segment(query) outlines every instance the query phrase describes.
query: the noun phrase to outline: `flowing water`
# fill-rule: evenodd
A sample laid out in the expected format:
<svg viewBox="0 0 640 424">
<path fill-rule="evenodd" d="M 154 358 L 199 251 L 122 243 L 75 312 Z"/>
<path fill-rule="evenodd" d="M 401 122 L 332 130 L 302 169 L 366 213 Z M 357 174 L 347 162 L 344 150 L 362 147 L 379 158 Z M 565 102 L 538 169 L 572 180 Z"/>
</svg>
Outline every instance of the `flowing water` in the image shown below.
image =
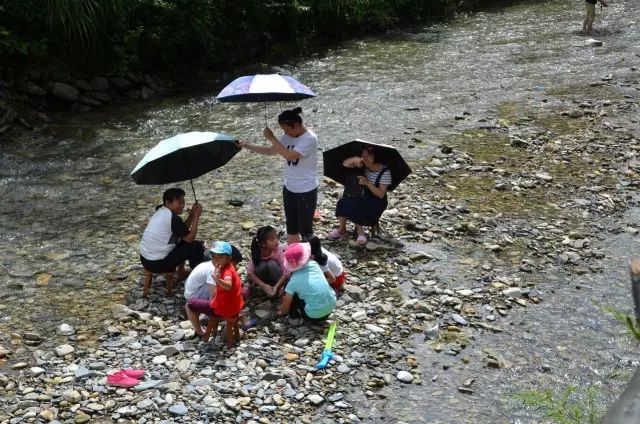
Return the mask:
<svg viewBox="0 0 640 424">
<path fill-rule="evenodd" d="M 137 244 L 145 222 L 165 187 L 136 186 L 128 175 L 147 150 L 162 139 L 181 132 L 204 130 L 231 133 L 249 141 L 260 142 L 264 119 L 263 104 L 217 104 L 213 98 L 226 81 L 206 83 L 199 90 L 148 103 L 65 117 L 45 134 L 34 134 L 0 146 L 0 335 L 0 345 L 10 345 L 9 339 L 32 329 L 56 341 L 55 329 L 61 322 L 75 325 L 87 345 L 92 343 L 111 302 L 122 301 L 130 290 L 138 290 Z M 609 74 L 625 77 L 638 62 L 640 3 L 630 0 L 619 0 L 598 14 L 595 26 L 603 29 L 604 48 L 585 47 L 586 36 L 578 34 L 583 16 L 583 2 L 552 0 L 491 9 L 411 32 L 354 41 L 305 60 L 288 70 L 317 93 L 319 97 L 302 102 L 305 123 L 317 132 L 323 149 L 357 138 L 397 145 L 410 160 L 422 159 L 448 135 L 465 126 L 452 118 L 467 112 L 467 123 L 495 113 L 501 106 L 512 101 L 538 108 L 533 100 L 553 91 L 574 90 Z M 242 152 L 225 168 L 193 181 L 204 211 L 200 232 L 205 239 L 245 237 L 236 229 L 244 221 L 264 222 L 254 208 L 233 209 L 226 201 L 237 197 L 254 206 L 280 198 L 280 163 Z M 406 389 L 401 398 L 391 393 L 384 417 L 422 422 L 450 422 L 450 408 L 458 409 L 471 422 L 508 422 L 504 385 L 528 386 L 524 364 L 498 382 L 485 375 L 486 391 L 471 398 L 438 393 L 433 388 Z M 549 339 L 560 336 L 569 324 L 603 326 L 600 321 L 580 318 L 582 312 L 593 313 L 588 299 L 608 297 L 626 302 L 622 270 L 634 240 L 612 241 L 609 254 L 620 259 L 607 269 L 607 280 L 620 283 L 595 287 L 583 304 L 569 310 L 551 301 L 522 317 L 523 326 L 551 333 Z M 562 352 L 543 351 L 538 359 L 559 367 L 580 368 L 581 358 L 572 357 L 572 349 L 584 353 L 595 340 L 575 338 L 565 342 Z M 512 333 L 492 336 L 484 344 L 518 349 Z M 267 104 L 268 124 L 275 128 L 274 118 L 280 109 L 294 105 Z M 563 325 L 551 325 L 542 330 L 549 315 L 562 317 Z M 610 351 L 596 351 L 596 362 L 610 359 Z M 407 400 L 422 403 L 424 407 L 407 411 Z M 421 148 L 410 149 L 415 137 L 425 141 Z M 613 332 L 601 338 L 611 344 Z M 280 223 L 278 215 L 266 220 Z M 549 274 L 547 284 L 559 277 Z M 448 404 L 447 409 L 430 406 Z"/>
</svg>

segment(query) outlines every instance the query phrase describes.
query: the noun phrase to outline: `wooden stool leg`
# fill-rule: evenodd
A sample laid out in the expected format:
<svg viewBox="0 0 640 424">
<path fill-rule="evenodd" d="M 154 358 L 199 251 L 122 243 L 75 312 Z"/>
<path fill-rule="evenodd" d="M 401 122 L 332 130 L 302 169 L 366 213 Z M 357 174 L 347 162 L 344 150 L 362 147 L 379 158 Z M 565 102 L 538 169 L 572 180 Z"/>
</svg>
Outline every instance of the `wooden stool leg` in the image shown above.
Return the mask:
<svg viewBox="0 0 640 424">
<path fill-rule="evenodd" d="M 173 289 L 175 284 L 175 277 L 173 272 L 171 273 L 167 273 L 165 274 L 166 282 L 166 295 L 167 297 L 171 297 L 173 293 Z"/>
<path fill-rule="evenodd" d="M 231 321 L 227 320 L 226 323 L 226 328 L 225 335 L 226 345 L 229 349 L 233 346 L 234 342 L 234 321 Z"/>
<path fill-rule="evenodd" d="M 208 323 L 207 328 L 203 337 L 203 341 L 207 343 L 210 339 L 215 339 L 215 338 L 217 334 L 218 326 L 218 322 L 215 318 L 211 317 L 210 317 L 208 321 Z"/>
<path fill-rule="evenodd" d="M 149 292 L 152 280 L 152 274 L 149 270 L 148 272 L 145 268 L 144 273 L 144 280 L 143 293 L 143 297 L 148 297 Z"/>
<path fill-rule="evenodd" d="M 239 320 L 236 320 L 234 323 L 234 338 L 235 342 L 239 342 L 240 338 L 239 324 Z"/>
</svg>

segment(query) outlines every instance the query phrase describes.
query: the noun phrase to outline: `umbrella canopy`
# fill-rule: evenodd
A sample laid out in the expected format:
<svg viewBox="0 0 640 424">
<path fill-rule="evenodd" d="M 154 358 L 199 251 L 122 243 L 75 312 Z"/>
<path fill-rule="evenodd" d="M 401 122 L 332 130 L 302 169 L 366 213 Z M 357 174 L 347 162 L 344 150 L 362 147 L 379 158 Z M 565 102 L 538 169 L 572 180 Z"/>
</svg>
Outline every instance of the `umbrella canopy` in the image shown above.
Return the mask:
<svg viewBox="0 0 640 424">
<path fill-rule="evenodd" d="M 392 178 L 392 182 L 388 189 L 390 191 L 395 189 L 412 171 L 397 149 L 388 145 L 374 143 L 358 139 L 325 151 L 323 153 L 324 175 L 344 185 L 347 174 L 353 173 L 353 169 L 349 168 L 345 168 L 342 164 L 344 160 L 350 157 L 361 155 L 361 150 L 363 146 L 373 146 L 375 150 L 375 158 L 376 162 L 384 164 L 388 166 L 391 172 Z"/>
<path fill-rule="evenodd" d="M 226 86 L 216 97 L 221 102 L 258 102 L 281 101 L 295 101 L 317 96 L 311 89 L 290 76 L 283 76 L 276 74 L 258 74 L 256 75 L 239 77 Z"/>
<path fill-rule="evenodd" d="M 194 179 L 227 163 L 240 149 L 236 144 L 237 139 L 229 135 L 213 132 L 192 132 L 177 135 L 161 141 L 144 156 L 131 173 L 131 177 L 138 184 L 164 184 Z"/>
</svg>

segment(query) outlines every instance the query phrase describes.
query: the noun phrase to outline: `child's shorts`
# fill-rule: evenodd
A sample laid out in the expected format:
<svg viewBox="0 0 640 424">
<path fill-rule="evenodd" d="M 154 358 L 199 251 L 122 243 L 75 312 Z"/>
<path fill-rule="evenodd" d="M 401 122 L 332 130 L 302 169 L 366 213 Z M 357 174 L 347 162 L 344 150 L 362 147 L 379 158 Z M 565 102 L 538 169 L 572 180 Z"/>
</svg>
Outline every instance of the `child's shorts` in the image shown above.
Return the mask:
<svg viewBox="0 0 640 424">
<path fill-rule="evenodd" d="M 194 312 L 200 314 L 204 314 L 210 316 L 215 315 L 213 310 L 211 307 L 211 301 L 207 299 L 190 298 L 187 302 L 188 307 Z"/>
</svg>

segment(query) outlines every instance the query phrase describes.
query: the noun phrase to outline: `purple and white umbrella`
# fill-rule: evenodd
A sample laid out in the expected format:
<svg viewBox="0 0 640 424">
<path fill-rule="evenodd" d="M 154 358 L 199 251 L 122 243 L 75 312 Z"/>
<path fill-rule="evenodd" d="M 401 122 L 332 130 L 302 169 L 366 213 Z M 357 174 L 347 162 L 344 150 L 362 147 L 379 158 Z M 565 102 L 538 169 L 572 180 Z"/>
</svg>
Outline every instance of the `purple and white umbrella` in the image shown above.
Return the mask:
<svg viewBox="0 0 640 424">
<path fill-rule="evenodd" d="M 289 76 L 284 76 L 276 74 L 258 74 L 256 75 L 239 77 L 229 84 L 217 95 L 217 99 L 221 102 L 258 102 L 281 101 L 295 101 L 317 96 L 312 90 L 295 79 Z"/>
</svg>

